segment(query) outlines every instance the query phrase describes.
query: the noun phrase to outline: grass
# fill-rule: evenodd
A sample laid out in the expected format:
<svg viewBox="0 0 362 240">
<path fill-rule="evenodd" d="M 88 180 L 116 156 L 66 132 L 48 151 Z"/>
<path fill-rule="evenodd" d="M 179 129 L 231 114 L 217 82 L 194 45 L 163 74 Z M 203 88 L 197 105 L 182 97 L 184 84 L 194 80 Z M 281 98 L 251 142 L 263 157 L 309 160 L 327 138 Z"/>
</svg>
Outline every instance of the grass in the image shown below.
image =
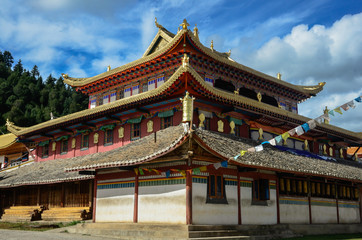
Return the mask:
<svg viewBox="0 0 362 240">
<path fill-rule="evenodd" d="M 333 235 L 315 235 L 293 238 L 283 239 L 286 240 L 362 240 L 362 234 L 335 234 Z"/>
<path fill-rule="evenodd" d="M 0 229 L 18 230 L 33 231 L 45 231 L 50 230 L 55 228 L 59 228 L 71 226 L 75 225 L 81 222 L 82 221 L 71 221 L 73 222 L 65 223 L 60 223 L 48 224 L 33 222 L 21 222 L 17 223 L 5 222 L 0 222 Z"/>
</svg>

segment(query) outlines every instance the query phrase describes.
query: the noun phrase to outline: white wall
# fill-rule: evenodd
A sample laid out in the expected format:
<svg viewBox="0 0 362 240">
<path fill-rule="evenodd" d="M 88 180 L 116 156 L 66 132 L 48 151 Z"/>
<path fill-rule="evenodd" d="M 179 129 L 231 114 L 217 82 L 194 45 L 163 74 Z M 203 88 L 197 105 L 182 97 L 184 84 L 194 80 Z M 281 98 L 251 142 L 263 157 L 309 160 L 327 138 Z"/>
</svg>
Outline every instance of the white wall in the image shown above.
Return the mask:
<svg viewBox="0 0 362 240">
<path fill-rule="evenodd" d="M 173 185 L 139 186 L 138 205 L 138 222 L 171 223 L 186 224 L 186 184 L 175 184 Z"/>
<path fill-rule="evenodd" d="M 337 213 L 336 204 L 335 206 L 336 201 L 334 199 L 318 198 L 311 198 L 312 224 L 319 223 L 337 223 Z"/>
<path fill-rule="evenodd" d="M 96 222 L 133 222 L 134 202 L 134 187 L 130 187 L 128 188 L 119 188 L 101 189 L 97 189 L 96 212 Z"/>
<path fill-rule="evenodd" d="M 287 197 L 281 196 L 279 199 L 280 205 L 279 203 L 280 215 L 280 223 L 284 223 L 305 224 L 309 224 L 309 207 L 308 198 L 306 197 Z"/>
<path fill-rule="evenodd" d="M 237 186 L 229 185 L 225 185 L 225 192 L 228 204 L 220 204 L 206 203 L 207 195 L 207 183 L 193 183 L 192 188 L 193 205 L 192 206 L 192 214 L 193 224 L 238 224 L 238 207 L 237 190 Z"/>
<path fill-rule="evenodd" d="M 356 201 L 341 201 L 340 199 L 339 204 L 339 217 L 340 223 L 358 223 L 360 222 L 360 218 L 359 203 Z"/>
</svg>

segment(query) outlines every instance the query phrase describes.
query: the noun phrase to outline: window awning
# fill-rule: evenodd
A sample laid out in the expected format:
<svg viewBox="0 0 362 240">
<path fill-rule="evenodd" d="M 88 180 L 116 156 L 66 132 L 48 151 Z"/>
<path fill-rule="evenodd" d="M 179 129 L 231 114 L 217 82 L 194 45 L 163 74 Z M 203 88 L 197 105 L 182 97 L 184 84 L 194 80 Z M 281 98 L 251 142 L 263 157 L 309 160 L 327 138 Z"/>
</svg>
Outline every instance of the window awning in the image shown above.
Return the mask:
<svg viewBox="0 0 362 240">
<path fill-rule="evenodd" d="M 230 117 L 229 122 L 233 121 L 236 125 L 241 125 L 245 122 L 243 120 L 234 118 L 232 117 Z"/>
<path fill-rule="evenodd" d="M 37 145 L 41 146 L 41 147 L 49 144 L 49 140 L 41 142 Z"/>
<path fill-rule="evenodd" d="M 115 126 L 115 124 L 111 124 L 109 125 L 105 125 L 100 127 L 100 130 L 105 131 L 109 130 L 113 130 Z"/>
<path fill-rule="evenodd" d="M 56 141 L 68 140 L 69 139 L 69 135 L 65 135 L 67 136 L 62 136 L 57 138 Z"/>
<path fill-rule="evenodd" d="M 167 111 L 161 112 L 158 113 L 158 117 L 162 118 L 165 117 L 169 117 L 174 115 L 174 110 L 172 109 Z"/>
<path fill-rule="evenodd" d="M 137 118 L 129 119 L 128 118 L 127 123 L 136 124 L 141 122 L 143 117 L 143 115 L 141 115 L 141 116 Z"/>
</svg>

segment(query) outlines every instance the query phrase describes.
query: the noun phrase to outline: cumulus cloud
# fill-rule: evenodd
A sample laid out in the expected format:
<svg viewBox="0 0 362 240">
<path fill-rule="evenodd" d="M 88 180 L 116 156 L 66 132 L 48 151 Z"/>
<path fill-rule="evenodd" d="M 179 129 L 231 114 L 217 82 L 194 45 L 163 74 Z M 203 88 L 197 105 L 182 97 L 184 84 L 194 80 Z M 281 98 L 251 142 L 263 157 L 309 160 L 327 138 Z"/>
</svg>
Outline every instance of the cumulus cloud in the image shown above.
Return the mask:
<svg viewBox="0 0 362 240">
<path fill-rule="evenodd" d="M 315 25 L 310 28 L 306 25 L 302 24 L 294 27 L 291 32 L 282 37 L 274 37 L 259 48 L 255 50 L 251 50 L 242 52 L 237 52 L 232 57 L 241 63 L 259 70 L 273 76 L 277 73 L 281 71 L 283 79 L 289 82 L 302 85 L 314 85 L 320 82 L 326 82 L 323 92 L 319 93 L 317 97 L 300 104 L 299 113 L 313 118 L 320 115 L 324 106 L 331 108 L 336 107 L 362 94 L 362 68 L 360 67 L 362 60 L 362 41 L 362 13 L 353 15 L 346 15 L 329 27 L 321 25 Z M 361 105 L 359 110 L 351 110 L 344 115 L 332 119 L 332 124 L 356 131 L 362 131 L 362 127 L 358 120 L 362 117 Z"/>
</svg>

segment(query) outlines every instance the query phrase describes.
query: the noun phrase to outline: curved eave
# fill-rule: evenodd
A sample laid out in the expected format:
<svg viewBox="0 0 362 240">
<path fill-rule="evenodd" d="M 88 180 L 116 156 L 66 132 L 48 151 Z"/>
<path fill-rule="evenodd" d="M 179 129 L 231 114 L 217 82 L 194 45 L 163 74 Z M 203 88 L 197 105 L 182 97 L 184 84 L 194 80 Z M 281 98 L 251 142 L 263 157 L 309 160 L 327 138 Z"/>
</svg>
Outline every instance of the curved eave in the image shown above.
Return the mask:
<svg viewBox="0 0 362 240">
<path fill-rule="evenodd" d="M 109 71 L 100 74 L 93 77 L 87 78 L 74 78 L 70 77 L 64 78 L 64 82 L 69 85 L 75 87 L 80 87 L 91 83 L 96 81 L 110 76 L 128 69 L 136 66 L 140 64 L 145 63 L 167 52 L 183 35 L 186 31 L 187 30 L 182 30 L 177 33 L 177 34 L 170 42 L 163 47 L 157 51 L 149 55 L 143 57 L 130 63 L 124 65 L 113 69 Z M 156 38 L 159 34 L 161 35 L 164 33 L 157 33 Z M 154 39 L 156 41 L 157 41 L 157 37 L 156 40 Z"/>
<path fill-rule="evenodd" d="M 5 134 L 0 136 L 0 150 L 6 149 L 7 148 L 16 143 L 16 141 L 17 137 L 14 134 L 10 133 L 11 134 Z"/>
<path fill-rule="evenodd" d="M 172 41 L 172 40 L 175 36 L 175 35 L 171 33 L 164 28 L 162 27 L 161 29 L 160 27 L 156 35 L 149 46 L 146 50 L 144 54 L 143 53 L 143 57 L 146 57 L 150 52 L 155 45 L 157 41 L 160 37 L 166 40 L 168 43 Z"/>
</svg>

